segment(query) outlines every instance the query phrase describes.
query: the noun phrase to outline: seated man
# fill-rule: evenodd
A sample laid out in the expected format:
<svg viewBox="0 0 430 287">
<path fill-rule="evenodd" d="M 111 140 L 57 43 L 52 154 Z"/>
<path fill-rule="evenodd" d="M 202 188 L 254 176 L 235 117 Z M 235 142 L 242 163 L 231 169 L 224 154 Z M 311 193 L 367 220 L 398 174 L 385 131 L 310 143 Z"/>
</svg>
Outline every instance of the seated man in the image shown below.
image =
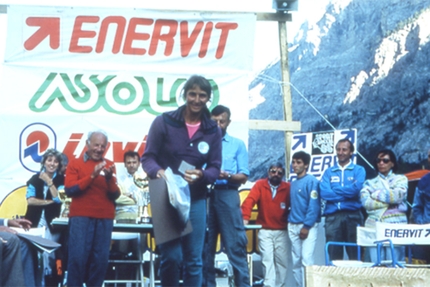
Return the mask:
<svg viewBox="0 0 430 287">
<path fill-rule="evenodd" d="M 144 172 L 140 170 L 138 171 L 140 163 L 140 157 L 138 153 L 134 151 L 127 151 L 124 155 L 124 165 L 127 171 L 126 173 L 118 178 L 118 184 L 120 188 L 121 192 L 121 196 L 116 200 L 116 214 L 115 218 L 117 222 L 122 223 L 136 223 L 136 219 L 138 215 L 138 205 L 143 205 L 143 200 L 142 193 L 139 188 L 135 185 L 134 181 L 134 177 L 135 173 L 142 174 Z"/>
<path fill-rule="evenodd" d="M 15 227 L 20 227 L 27 230 L 31 227 L 31 221 L 24 219 L 0 219 L 0 254 L 2 255 L 0 259 L 1 264 L 0 267 L 0 278 L 1 286 L 36 286 L 35 281 L 35 261 L 33 256 L 34 252 L 30 248 L 28 243 L 24 240 L 22 240 L 16 235 L 17 231 L 8 227 L 8 226 Z"/>
<path fill-rule="evenodd" d="M 121 193 L 120 197 L 116 200 L 115 219 L 117 223 L 136 223 L 136 220 L 139 214 L 139 205 L 142 206 L 145 202 L 141 191 L 134 182 L 134 178 L 135 174 L 144 177 L 147 175 L 139 168 L 140 164 L 140 157 L 137 152 L 130 150 L 124 153 L 124 166 L 127 171 L 125 173 L 118 177 L 118 185 L 120 188 Z M 115 241 L 112 247 L 110 256 L 119 257 L 129 254 L 131 248 L 133 250 L 133 255 L 136 256 L 137 247 L 133 245 L 132 248 L 128 245 L 130 244 L 129 240 L 118 240 L 120 241 Z"/>
</svg>

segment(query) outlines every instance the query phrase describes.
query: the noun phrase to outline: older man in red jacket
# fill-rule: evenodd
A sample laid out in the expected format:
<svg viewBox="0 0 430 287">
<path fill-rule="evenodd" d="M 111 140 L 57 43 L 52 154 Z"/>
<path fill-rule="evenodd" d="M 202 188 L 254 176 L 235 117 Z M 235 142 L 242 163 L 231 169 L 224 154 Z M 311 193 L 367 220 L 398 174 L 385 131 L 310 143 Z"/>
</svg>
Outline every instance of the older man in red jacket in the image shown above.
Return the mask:
<svg viewBox="0 0 430 287">
<path fill-rule="evenodd" d="M 256 203 L 258 207 L 258 214 L 256 223 L 262 225 L 262 229 L 258 232 L 259 248 L 261 252 L 264 275 L 264 286 L 286 286 L 287 276 L 287 249 L 288 241 L 287 222 L 288 212 L 290 205 L 290 184 L 281 180 L 285 173 L 285 169 L 281 163 L 276 163 L 271 165 L 268 171 L 268 178 L 259 180 L 253 186 L 248 196 L 242 204 L 242 211 L 244 224 L 248 224 L 250 217 L 252 208 Z"/>
</svg>

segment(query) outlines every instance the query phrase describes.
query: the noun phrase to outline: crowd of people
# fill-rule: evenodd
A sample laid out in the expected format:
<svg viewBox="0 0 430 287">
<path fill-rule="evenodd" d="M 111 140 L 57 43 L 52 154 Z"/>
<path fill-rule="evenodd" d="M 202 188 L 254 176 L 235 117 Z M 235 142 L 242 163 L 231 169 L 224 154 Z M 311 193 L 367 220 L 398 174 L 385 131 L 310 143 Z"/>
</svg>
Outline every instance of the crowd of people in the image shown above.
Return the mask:
<svg viewBox="0 0 430 287">
<path fill-rule="evenodd" d="M 304 286 L 304 267 L 314 265 L 314 256 L 321 217 L 325 217 L 325 241 L 356 242 L 357 226 L 375 228 L 376 222 L 407 223 L 407 200 L 408 180 L 404 175 L 396 174 L 398 166 L 395 154 L 389 149 L 380 150 L 373 161 L 377 176 L 366 180 L 365 168 L 353 162 L 354 144 L 348 139 L 340 139 L 336 145 L 337 163 L 326 170 L 319 181 L 308 171 L 312 157 L 302 150 L 293 154 L 291 164 L 296 178 L 290 182 L 283 180 L 286 174 L 284 164 L 274 162 L 268 165 L 267 177 L 257 181 L 241 205 L 238 188 L 249 179 L 248 155 L 244 142 L 226 133 L 232 117 L 230 109 L 220 104 L 210 111 L 206 105 L 211 100 L 212 88 L 210 82 L 202 76 L 193 76 L 184 84 L 182 96 L 185 104 L 174 111 L 166 112 L 155 118 L 149 130 L 145 151 L 142 156 L 132 150 L 124 153 L 124 163 L 127 173 L 121 178 L 117 178 L 115 164 L 104 157 L 109 138 L 104 131 L 90 131 L 86 143 L 87 149 L 83 156 L 68 162 L 64 155 L 54 149 L 47 150 L 41 160 L 41 171 L 32 176 L 27 183 L 27 199 L 28 207 L 25 219 L 0 220 L 1 280 L 1 286 L 44 286 L 43 278 L 38 278 L 36 254 L 26 242 L 18 239 L 10 226 L 25 228 L 42 227 L 46 229 L 45 237 L 58 242 L 60 234 L 50 226 L 53 218 L 60 216 L 61 206 L 59 191 L 63 189 L 70 199 L 67 264 L 67 286 L 102 286 L 107 271 L 114 219 L 127 223 L 136 221 L 141 194 L 132 179 L 141 166 L 150 179 L 165 178 L 165 170 L 169 168 L 188 182 L 190 193 L 190 220 L 193 232 L 157 246 L 160 259 L 159 273 L 162 286 L 184 286 L 216 286 L 215 254 L 218 235 L 233 270 L 235 286 L 252 286 L 247 260 L 245 226 L 249 223 L 254 205 L 258 206 L 257 224 L 262 225 L 257 237 L 264 277 L 264 286 L 287 286 L 288 269 L 292 270 L 295 286 Z M 412 207 L 413 221 L 418 224 L 430 223 L 430 174 L 423 177 L 419 182 Z M 50 275 L 54 268 L 52 255 L 44 254 L 43 275 Z M 344 259 L 343 247 L 330 245 L 329 254 L 331 260 Z M 349 259 L 358 259 L 356 247 L 345 247 Z M 405 252 L 403 247 L 395 247 L 396 261 L 404 260 Z M 368 248 L 371 261 L 376 261 L 376 249 Z M 391 252 L 382 249 L 382 259 L 391 259 Z M 288 266 L 288 250 L 291 250 L 292 266 Z"/>
</svg>

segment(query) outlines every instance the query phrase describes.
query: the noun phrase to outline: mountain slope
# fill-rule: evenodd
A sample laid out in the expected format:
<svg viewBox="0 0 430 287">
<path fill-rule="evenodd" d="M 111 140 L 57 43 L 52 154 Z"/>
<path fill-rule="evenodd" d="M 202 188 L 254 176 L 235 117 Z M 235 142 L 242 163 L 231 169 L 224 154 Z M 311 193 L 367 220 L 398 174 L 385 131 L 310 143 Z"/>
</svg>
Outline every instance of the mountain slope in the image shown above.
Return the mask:
<svg viewBox="0 0 430 287">
<path fill-rule="evenodd" d="M 430 2 L 426 0 L 401 1 L 397 0 L 354 0 L 350 1 L 332 1 L 327 7 L 325 15 L 316 23 L 304 23 L 294 42 L 289 44 L 289 54 L 293 107 L 293 120 L 302 121 L 302 132 L 333 130 L 326 120 L 337 129 L 358 128 L 358 150 L 370 162 L 378 150 L 385 147 L 393 149 L 402 163 L 402 172 L 418 168 L 426 160 L 425 155 L 430 144 L 428 139 L 430 134 L 430 116 L 428 111 L 430 106 Z M 266 176 L 267 162 L 284 161 L 284 137 L 283 132 L 250 131 L 249 149 L 252 180 Z M 280 65 L 277 63 L 269 67 L 250 84 L 250 90 L 263 86 L 260 93 L 266 100 L 250 112 L 250 119 L 282 119 L 282 99 L 280 85 Z M 321 117 L 303 98 L 304 96 L 325 118 Z"/>
</svg>

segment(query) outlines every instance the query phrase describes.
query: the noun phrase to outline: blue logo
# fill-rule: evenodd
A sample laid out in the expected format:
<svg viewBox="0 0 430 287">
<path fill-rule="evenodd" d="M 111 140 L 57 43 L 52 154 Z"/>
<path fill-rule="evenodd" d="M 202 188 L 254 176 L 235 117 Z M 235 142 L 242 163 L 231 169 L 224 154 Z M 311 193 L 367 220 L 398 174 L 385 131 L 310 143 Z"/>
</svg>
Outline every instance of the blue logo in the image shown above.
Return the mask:
<svg viewBox="0 0 430 287">
<path fill-rule="evenodd" d="M 56 148 L 56 135 L 52 128 L 45 124 L 41 123 L 32 123 L 23 129 L 20 135 L 19 144 L 19 157 L 20 161 L 24 168 L 30 171 L 35 172 L 40 171 L 40 164 L 43 155 L 47 149 L 52 148 Z"/>
</svg>

